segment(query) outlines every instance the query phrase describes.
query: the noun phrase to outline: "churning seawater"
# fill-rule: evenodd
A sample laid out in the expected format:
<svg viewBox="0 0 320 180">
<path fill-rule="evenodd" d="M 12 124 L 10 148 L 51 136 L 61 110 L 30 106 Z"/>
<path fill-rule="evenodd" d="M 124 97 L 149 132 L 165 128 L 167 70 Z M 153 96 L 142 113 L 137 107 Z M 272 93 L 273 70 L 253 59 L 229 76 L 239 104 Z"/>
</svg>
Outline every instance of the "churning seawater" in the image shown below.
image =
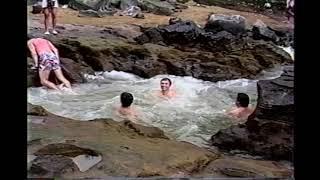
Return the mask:
<svg viewBox="0 0 320 180">
<path fill-rule="evenodd" d="M 123 120 L 115 116 L 114 107 L 120 104 L 120 94 L 125 91 L 134 94 L 134 101 L 133 105 L 141 114 L 140 118 L 144 125 L 150 125 L 158 127 L 165 131 L 166 135 L 177 140 L 187 141 L 200 146 L 205 146 L 208 139 L 219 130 L 228 127 L 234 122 L 225 115 L 226 111 L 233 107 L 237 93 L 241 92 L 246 93 L 250 96 L 252 106 L 256 105 L 257 94 L 256 83 L 258 79 L 269 79 L 279 77 L 282 71 L 281 66 L 267 71 L 263 71 L 257 80 L 240 79 L 227 81 L 223 81 L 215 83 L 201 80 L 190 77 L 181 77 L 170 75 L 159 75 L 149 79 L 144 79 L 128 73 L 114 71 L 108 72 L 97 72 L 95 76 L 87 75 L 88 83 L 82 84 L 75 84 L 73 87 L 74 94 L 67 92 L 60 93 L 42 87 L 38 88 L 28 88 L 28 102 L 33 104 L 42 106 L 49 111 L 58 115 L 84 121 L 99 118 L 111 118 L 117 121 Z M 172 87 L 177 93 L 177 97 L 170 99 L 164 99 L 156 96 L 155 92 L 160 90 L 160 79 L 164 77 L 168 77 L 174 82 Z"/>
</svg>

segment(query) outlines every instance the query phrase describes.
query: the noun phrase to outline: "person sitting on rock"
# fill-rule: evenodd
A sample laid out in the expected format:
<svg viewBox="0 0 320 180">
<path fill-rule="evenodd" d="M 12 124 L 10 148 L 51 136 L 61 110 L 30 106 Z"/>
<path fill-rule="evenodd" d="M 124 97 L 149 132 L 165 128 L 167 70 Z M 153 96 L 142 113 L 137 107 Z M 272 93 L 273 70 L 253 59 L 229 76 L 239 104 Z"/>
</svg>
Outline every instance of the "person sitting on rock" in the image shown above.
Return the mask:
<svg viewBox="0 0 320 180">
<path fill-rule="evenodd" d="M 176 92 L 170 89 L 171 88 L 172 82 L 169 78 L 164 78 L 160 80 L 160 85 L 161 89 L 159 93 L 157 94 L 161 97 L 164 97 L 171 98 L 176 96 Z"/>
<path fill-rule="evenodd" d="M 41 38 L 33 38 L 29 40 L 28 40 L 27 44 L 34 62 L 34 68 L 39 70 L 40 81 L 42 85 L 52 89 L 59 90 L 61 90 L 64 86 L 71 89 L 71 85 L 69 81 L 65 78 L 63 74 L 60 66 L 60 62 L 57 48 L 55 48 L 53 44 L 49 41 L 45 39 Z M 59 85 L 59 88 L 53 83 L 48 80 L 49 79 L 49 75 L 51 71 L 55 71 L 54 72 L 58 80 L 59 80 L 63 83 Z"/>
<path fill-rule="evenodd" d="M 121 106 L 117 108 L 117 112 L 118 112 L 120 116 L 127 118 L 130 120 L 135 121 L 138 115 L 136 110 L 132 106 L 133 101 L 134 99 L 132 94 L 127 92 L 123 92 L 122 94 L 121 92 L 120 98 Z"/>
<path fill-rule="evenodd" d="M 238 93 L 237 96 L 236 104 L 236 108 L 233 109 L 227 113 L 229 115 L 234 118 L 243 120 L 247 120 L 248 116 L 252 114 L 253 110 L 253 109 L 249 107 L 249 96 L 247 94 L 243 93 Z"/>
</svg>

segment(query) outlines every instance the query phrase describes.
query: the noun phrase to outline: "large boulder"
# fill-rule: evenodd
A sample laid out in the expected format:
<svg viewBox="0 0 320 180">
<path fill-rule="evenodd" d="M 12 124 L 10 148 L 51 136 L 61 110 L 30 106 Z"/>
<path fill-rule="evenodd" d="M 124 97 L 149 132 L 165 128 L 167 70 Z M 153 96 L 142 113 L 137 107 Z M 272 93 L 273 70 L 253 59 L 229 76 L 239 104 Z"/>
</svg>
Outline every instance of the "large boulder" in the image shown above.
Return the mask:
<svg viewBox="0 0 320 180">
<path fill-rule="evenodd" d="M 226 150 L 238 149 L 247 151 L 252 154 L 260 155 L 270 159 L 283 159 L 292 161 L 293 149 L 293 141 L 294 111 L 294 95 L 293 91 L 294 87 L 294 78 L 293 67 L 290 66 L 284 69 L 284 73 L 278 79 L 258 81 L 258 103 L 254 113 L 250 116 L 244 125 L 235 125 L 227 129 L 220 131 L 211 137 L 212 144 Z"/>
<path fill-rule="evenodd" d="M 232 16 L 220 14 L 213 14 L 211 15 L 210 15 L 207 22 L 205 26 L 205 30 L 208 31 L 216 33 L 222 31 L 226 31 L 231 33 L 234 35 L 241 34 L 246 32 L 246 20 L 243 16 L 237 15 L 232 15 Z"/>
<path fill-rule="evenodd" d="M 254 178 L 289 178 L 293 176 L 293 170 L 288 169 L 285 164 L 282 164 L 278 162 L 274 161 L 256 160 L 252 159 L 235 157 L 230 157 L 226 156 L 211 162 L 200 174 L 205 177 L 208 176 L 213 177 L 209 175 L 214 173 L 211 172 L 216 172 L 218 177 L 224 176 L 228 177 L 241 178 L 249 178 L 247 177 Z"/>
<path fill-rule="evenodd" d="M 278 42 L 279 41 L 279 37 L 277 37 L 276 33 L 272 30 L 264 23 L 260 20 L 257 20 L 254 24 L 252 30 L 254 40 L 255 39 L 262 39 L 268 41 Z"/>
<path fill-rule="evenodd" d="M 144 11 L 152 13 L 159 15 L 166 15 L 168 16 L 173 14 L 174 12 L 175 7 L 169 3 L 165 1 L 155 0 L 139 0 L 138 2 L 138 6 Z"/>
<path fill-rule="evenodd" d="M 139 43 L 144 43 L 151 42 L 155 43 L 160 41 L 164 41 L 167 44 L 173 44 L 179 42 L 177 43 L 184 44 L 190 44 L 190 43 L 194 44 L 199 36 L 204 32 L 202 29 L 197 26 L 194 22 L 190 21 L 180 21 L 176 23 L 172 23 L 171 25 L 148 29 L 140 36 L 134 39 Z"/>
<path fill-rule="evenodd" d="M 29 143 L 28 148 L 28 154 L 37 157 L 29 163 L 31 163 L 31 167 L 29 171 L 29 177 L 39 178 L 40 177 L 59 177 L 63 179 L 100 178 L 110 176 L 146 177 L 157 176 L 170 176 L 182 172 L 189 174 L 200 171 L 209 163 L 217 159 L 220 155 L 186 142 L 180 142 L 167 138 L 161 130 L 155 127 L 144 127 L 128 121 L 122 122 L 118 122 L 108 119 L 100 119 L 89 121 L 81 121 L 60 117 L 49 113 L 44 117 L 46 122 L 42 124 L 28 123 L 29 130 L 28 137 L 30 142 L 39 140 L 39 143 Z M 70 159 L 82 154 L 86 154 L 91 156 L 95 156 L 99 154 L 102 158 L 100 162 L 86 171 L 80 173 Z M 31 122 L 33 118 L 40 118 L 36 116 L 30 116 Z"/>
<path fill-rule="evenodd" d="M 31 13 L 35 14 L 39 14 L 42 13 L 43 8 L 42 7 L 42 3 L 40 2 L 38 2 L 32 5 L 32 9 Z"/>
<path fill-rule="evenodd" d="M 35 105 L 28 103 L 27 106 L 27 115 L 42 116 L 47 116 L 48 114 L 47 112 L 43 107 Z"/>
<path fill-rule="evenodd" d="M 186 142 L 180 142 L 172 140 L 165 136 L 163 131 L 158 128 L 139 125 L 129 121 L 116 122 L 110 119 L 97 119 L 89 121 L 80 121 L 57 116 L 49 112 L 45 114 L 29 114 L 33 108 L 43 109 L 39 106 L 28 104 L 28 117 L 31 121 L 28 125 L 28 178 L 41 178 L 82 179 L 90 179 L 101 178 L 108 179 L 112 176 L 143 177 L 161 176 L 166 177 L 180 177 L 184 176 L 193 177 L 208 177 L 223 178 L 227 177 L 262 178 L 270 178 L 274 177 L 281 178 L 287 178 L 292 177 L 292 170 L 287 165 L 279 162 L 260 160 L 256 160 L 234 156 L 228 156 L 224 155 L 218 151 L 208 150 Z M 44 123 L 34 123 L 38 118 L 45 119 Z"/>
<path fill-rule="evenodd" d="M 35 158 L 31 163 L 28 173 L 28 177 L 31 178 L 36 177 L 34 178 L 45 177 L 50 178 L 55 177 L 59 177 L 63 175 L 64 173 L 77 171 L 77 167 L 75 163 L 71 159 L 64 156 L 58 155 L 43 155 L 45 156 L 40 156 Z"/>
<path fill-rule="evenodd" d="M 82 83 L 86 82 L 86 80 L 84 76 L 86 74 L 94 74 L 94 72 L 92 68 L 85 63 L 84 62 L 78 63 L 71 59 L 67 58 L 60 58 L 62 69 L 63 72 L 66 78 L 72 83 Z"/>
<path fill-rule="evenodd" d="M 76 10 L 91 10 L 100 11 L 104 9 L 109 7 L 109 0 L 70 0 L 69 3 L 69 7 Z"/>
<path fill-rule="evenodd" d="M 120 8 L 121 10 L 125 10 L 133 6 L 138 6 L 138 0 L 121 0 L 120 3 Z"/>
</svg>

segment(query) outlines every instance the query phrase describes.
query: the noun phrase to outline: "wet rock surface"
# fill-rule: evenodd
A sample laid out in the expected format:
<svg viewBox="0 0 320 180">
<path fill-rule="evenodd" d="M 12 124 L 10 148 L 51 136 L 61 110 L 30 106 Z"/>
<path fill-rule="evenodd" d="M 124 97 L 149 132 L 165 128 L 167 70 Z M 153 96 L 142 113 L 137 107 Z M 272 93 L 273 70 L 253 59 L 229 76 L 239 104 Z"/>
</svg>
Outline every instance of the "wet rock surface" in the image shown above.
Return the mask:
<svg viewBox="0 0 320 180">
<path fill-rule="evenodd" d="M 31 163 L 29 173 L 33 177 L 51 176 L 67 178 L 91 177 L 94 173 L 96 177 L 111 176 L 130 176 L 134 177 L 165 176 L 169 176 L 182 171 L 190 173 L 200 171 L 210 162 L 218 158 L 220 154 L 216 154 L 186 142 L 179 142 L 168 139 L 160 129 L 153 127 L 145 127 L 127 121 L 123 122 L 118 122 L 108 119 L 99 119 L 91 121 L 78 121 L 61 117 L 48 113 L 45 124 L 29 123 L 29 137 L 28 154 L 38 156 Z M 100 154 L 103 160 L 85 172 L 79 172 L 79 170 L 73 170 L 74 165 L 64 157 L 74 157 L 82 154 L 95 155 Z M 38 139 L 40 143 L 31 143 L 32 141 Z M 28 118 L 35 118 L 38 116 L 31 116 Z"/>
<path fill-rule="evenodd" d="M 63 35 L 45 37 L 53 42 L 58 49 L 61 56 L 61 60 L 64 64 L 64 70 L 67 75 L 73 82 L 78 83 L 85 82 L 83 74 L 95 71 L 109 71 L 114 70 L 132 73 L 144 78 L 149 78 L 159 74 L 169 74 L 181 76 L 192 76 L 199 79 L 216 82 L 218 81 L 242 78 L 253 78 L 263 70 L 281 64 L 292 64 L 291 56 L 273 43 L 260 40 L 254 40 L 249 37 L 238 37 L 226 31 L 221 31 L 217 33 L 207 32 L 191 21 L 177 21 L 170 24 L 146 30 L 141 35 L 140 28 L 129 28 L 125 29 L 101 28 L 94 29 L 87 26 L 78 27 L 82 31 L 76 31 L 75 27 L 71 26 L 61 29 Z M 35 74 L 29 73 L 30 85 L 40 83 L 33 78 Z M 35 29 L 31 29 L 30 34 L 42 37 L 40 33 Z M 136 43 L 129 34 L 132 32 L 136 33 Z"/>
<path fill-rule="evenodd" d="M 294 100 L 293 87 L 294 83 L 293 68 L 294 67 L 290 66 L 284 69 L 284 73 L 280 77 L 273 80 L 264 80 L 258 82 L 258 102 L 256 110 L 248 119 L 244 125 L 235 125 L 227 129 L 220 131 L 211 137 L 212 144 L 226 150 L 239 149 L 248 151 L 249 153 L 264 156 L 265 158 L 277 160 L 282 159 L 292 161 L 293 153 L 293 136 L 294 114 Z"/>
<path fill-rule="evenodd" d="M 214 177 L 218 178 L 233 177 L 244 177 L 248 178 L 261 177 L 278 177 L 287 178 L 292 176 L 292 170 L 280 163 L 272 161 L 247 159 L 234 156 L 227 156 L 222 154 L 217 151 L 209 151 L 186 142 L 180 142 L 168 139 L 159 128 L 151 127 L 147 127 L 128 121 L 118 122 L 108 119 L 98 119 L 90 121 L 79 121 L 61 117 L 48 113 L 45 117 L 47 122 L 43 124 L 29 124 L 29 133 L 28 154 L 30 161 L 28 165 L 28 177 L 39 178 L 39 177 L 76 179 L 81 178 L 110 178 L 115 176 L 144 177 L 150 177 L 154 176 L 161 177 Z M 75 159 L 83 159 L 82 155 L 96 157 L 101 156 L 100 160 L 96 160 L 92 167 L 79 167 L 79 162 L 75 163 Z M 35 118 L 38 116 L 31 116 L 28 118 Z"/>
</svg>

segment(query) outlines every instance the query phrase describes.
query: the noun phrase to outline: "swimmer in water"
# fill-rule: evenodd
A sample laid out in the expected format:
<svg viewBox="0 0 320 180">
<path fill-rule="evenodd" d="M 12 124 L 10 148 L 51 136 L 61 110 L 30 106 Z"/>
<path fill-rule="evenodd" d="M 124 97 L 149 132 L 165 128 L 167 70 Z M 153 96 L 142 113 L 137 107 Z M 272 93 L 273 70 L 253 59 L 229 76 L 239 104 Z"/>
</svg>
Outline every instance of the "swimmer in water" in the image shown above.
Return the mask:
<svg viewBox="0 0 320 180">
<path fill-rule="evenodd" d="M 120 98 L 121 106 L 116 109 L 117 113 L 122 117 L 128 118 L 130 120 L 134 122 L 135 122 L 138 116 L 138 114 L 136 110 L 132 105 L 134 99 L 132 94 L 127 92 L 123 92 L 122 94 L 121 92 Z"/>
<path fill-rule="evenodd" d="M 252 114 L 253 113 L 253 109 L 249 107 L 249 96 L 247 94 L 243 93 L 238 93 L 236 103 L 236 108 L 233 109 L 227 113 L 230 116 L 237 119 L 243 120 L 247 120 L 248 116 Z"/>
<path fill-rule="evenodd" d="M 41 84 L 51 89 L 60 90 L 64 87 L 64 86 L 71 89 L 71 85 L 70 83 L 64 76 L 61 69 L 59 56 L 57 48 L 49 41 L 45 39 L 41 38 L 33 38 L 29 40 L 28 40 L 27 44 L 29 49 L 31 53 L 31 55 L 34 61 L 34 65 L 33 69 L 38 69 Z M 60 86 L 57 86 L 52 82 L 49 81 L 49 75 L 51 71 L 53 71 L 58 79 L 63 83 L 59 85 Z"/>
<path fill-rule="evenodd" d="M 164 78 L 160 80 L 160 85 L 161 89 L 159 93 L 158 92 L 158 96 L 163 97 L 171 98 L 176 96 L 176 92 L 174 90 L 170 89 L 171 85 L 172 85 L 172 81 L 168 78 Z"/>
</svg>

